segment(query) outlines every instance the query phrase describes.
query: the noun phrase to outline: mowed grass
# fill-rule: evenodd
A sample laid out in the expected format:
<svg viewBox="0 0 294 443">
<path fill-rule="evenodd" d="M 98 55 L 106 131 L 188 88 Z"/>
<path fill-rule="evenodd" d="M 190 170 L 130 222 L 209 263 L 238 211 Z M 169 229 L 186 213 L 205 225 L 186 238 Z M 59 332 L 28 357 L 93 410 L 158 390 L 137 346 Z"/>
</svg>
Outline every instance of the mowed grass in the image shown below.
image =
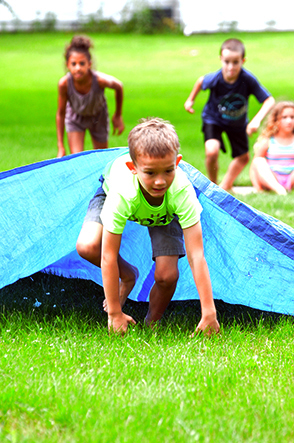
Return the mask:
<svg viewBox="0 0 294 443">
<path fill-rule="evenodd" d="M 202 336 L 191 338 L 194 322 L 199 319 L 200 311 L 197 305 L 193 315 L 192 306 L 174 317 L 171 310 L 160 327 L 152 331 L 138 318 L 138 325 L 130 329 L 124 338 L 106 334 L 106 316 L 97 303 L 99 296 L 96 290 L 96 301 L 93 293 L 84 306 L 74 303 L 72 295 L 67 295 L 73 306 L 61 309 L 57 301 L 62 299 L 55 294 L 53 306 L 45 302 L 37 308 L 33 308 L 32 300 L 18 300 L 23 308 L 2 309 L 0 328 L 1 391 L 0 396 L 0 441 L 69 443 L 76 442 L 132 442 L 138 440 L 144 442 L 233 442 L 292 442 L 294 437 L 293 424 L 293 319 L 276 316 L 264 318 L 260 315 L 243 317 L 223 318 L 221 334 L 208 339 Z M 45 288 L 47 277 L 34 276 Z M 134 306 L 127 306 L 127 312 L 134 314 L 137 304 L 133 301 Z"/>
<path fill-rule="evenodd" d="M 125 310 L 139 322 L 123 339 L 107 335 L 107 318 L 101 307 L 103 292 L 92 283 L 53 281 L 47 276 L 34 276 L 0 291 L 0 441 L 35 443 L 50 442 L 67 443 L 94 442 L 121 443 L 139 441 L 146 442 L 250 442 L 254 443 L 293 442 L 293 345 L 294 335 L 292 318 L 227 305 L 216 301 L 221 325 L 221 334 L 211 339 L 200 336 L 191 338 L 191 334 L 200 317 L 199 304 L 177 305 L 169 310 L 160 327 L 152 331 L 144 327 L 143 319 L 147 307 L 128 302 Z M 205 173 L 200 113 L 208 95 L 203 92 L 197 100 L 193 117 L 184 111 L 183 105 L 196 79 L 201 75 L 219 68 L 218 52 L 222 41 L 231 35 L 163 36 L 92 35 L 97 69 L 116 76 L 123 81 L 125 89 L 124 116 L 126 131 L 121 137 L 110 136 L 110 147 L 126 146 L 128 133 L 141 117 L 158 116 L 170 120 L 175 126 L 179 135 L 184 159 Z M 25 35 L 0 35 L 0 51 L 3 73 L 0 88 L 0 171 L 55 157 L 56 151 L 55 115 L 57 102 L 57 81 L 64 73 L 62 53 L 72 34 Z M 246 44 L 248 59 L 245 66 L 255 74 L 277 99 L 293 99 L 293 33 L 237 34 Z M 243 201 L 282 220 L 293 227 L 293 194 L 283 197 L 269 194 L 242 196 Z M 230 162 L 229 155 L 221 155 L 220 179 Z M 247 167 L 238 180 L 239 185 L 250 185 Z M 253 98 L 250 102 L 250 117 L 260 108 Z M 114 101 L 112 91 L 108 91 L 107 96 L 111 114 Z M 86 148 L 92 149 L 88 136 Z M 256 135 L 250 141 L 252 149 Z"/>
<path fill-rule="evenodd" d="M 143 320 L 147 304 L 128 301 L 125 310 L 139 322 L 124 338 L 106 334 L 107 317 L 102 308 L 103 293 L 93 284 L 73 280 L 66 287 L 66 279 L 39 274 L 26 278 L 26 283 L 13 285 L 15 292 L 9 298 L 9 290 L 1 291 L 0 336 L 1 387 L 0 400 L 0 441 L 69 443 L 76 442 L 131 442 L 138 440 L 145 442 L 262 442 L 293 442 L 293 379 L 292 360 L 294 339 L 292 318 L 262 313 L 242 307 L 232 307 L 216 300 L 222 326 L 220 334 L 209 339 L 202 336 L 190 337 L 200 316 L 199 303 L 178 303 L 169 310 L 160 327 L 152 330 L 144 326 Z"/>
<path fill-rule="evenodd" d="M 294 437 L 293 424 L 293 324 L 282 320 L 276 324 L 260 324 L 245 327 L 235 324 L 223 330 L 221 335 L 208 341 L 202 337 L 191 339 L 185 330 L 171 326 L 152 332 L 143 327 L 132 329 L 124 339 L 107 335 L 100 325 L 74 314 L 68 318 L 58 318 L 49 324 L 44 321 L 34 322 L 17 315 L 8 322 L 1 322 L 1 373 L 2 385 L 0 397 L 1 411 L 1 441 L 30 442 L 133 442 L 138 440 L 144 442 L 262 442 L 292 442 Z"/>
</svg>

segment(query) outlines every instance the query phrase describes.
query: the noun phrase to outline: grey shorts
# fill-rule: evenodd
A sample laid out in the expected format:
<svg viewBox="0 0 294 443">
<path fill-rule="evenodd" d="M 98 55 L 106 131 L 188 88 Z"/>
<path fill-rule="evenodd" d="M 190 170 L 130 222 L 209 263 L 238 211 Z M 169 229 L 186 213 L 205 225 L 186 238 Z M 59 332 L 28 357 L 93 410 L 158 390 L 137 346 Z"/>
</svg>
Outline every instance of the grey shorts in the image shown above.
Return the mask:
<svg viewBox="0 0 294 443">
<path fill-rule="evenodd" d="M 185 256 L 185 250 L 183 236 L 183 232 L 176 215 L 169 225 L 148 227 L 148 231 L 150 236 L 152 247 L 152 258 L 154 261 L 156 257 L 163 256 L 179 256 L 179 258 Z M 106 195 L 102 187 L 99 187 L 94 196 L 90 201 L 84 222 L 88 222 L 93 221 L 103 225 L 100 215 L 106 198 Z"/>
<path fill-rule="evenodd" d="M 185 252 L 183 236 L 183 232 L 176 216 L 168 225 L 160 226 L 148 227 L 149 234 L 151 239 L 152 249 L 152 258 L 154 261 L 156 257 L 163 256 L 173 256 L 173 255 L 181 257 L 185 256 Z"/>
<path fill-rule="evenodd" d="M 98 115 L 94 116 L 82 116 L 73 112 L 71 108 L 67 106 L 65 120 L 65 124 L 66 132 L 83 132 L 88 129 L 93 139 L 101 143 L 107 142 L 109 133 L 109 119 L 107 109 L 102 109 Z"/>
<path fill-rule="evenodd" d="M 93 221 L 103 225 L 100 215 L 106 198 L 106 195 L 102 187 L 99 187 L 96 192 L 92 199 L 90 200 L 85 218 L 84 219 L 84 223 Z M 104 179 L 100 178 L 100 182 Z"/>
</svg>

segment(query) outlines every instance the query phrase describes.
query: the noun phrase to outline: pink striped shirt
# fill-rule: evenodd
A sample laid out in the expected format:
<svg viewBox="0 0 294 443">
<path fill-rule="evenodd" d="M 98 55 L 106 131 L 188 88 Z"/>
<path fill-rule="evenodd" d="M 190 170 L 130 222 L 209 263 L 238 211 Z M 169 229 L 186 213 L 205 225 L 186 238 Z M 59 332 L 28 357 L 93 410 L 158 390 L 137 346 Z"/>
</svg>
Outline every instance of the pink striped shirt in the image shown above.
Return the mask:
<svg viewBox="0 0 294 443">
<path fill-rule="evenodd" d="M 292 144 L 285 146 L 278 143 L 274 137 L 270 137 L 268 150 L 266 154 L 266 159 L 268 163 L 270 168 L 272 171 L 282 175 L 287 175 L 291 173 L 294 169 L 294 140 Z"/>
</svg>

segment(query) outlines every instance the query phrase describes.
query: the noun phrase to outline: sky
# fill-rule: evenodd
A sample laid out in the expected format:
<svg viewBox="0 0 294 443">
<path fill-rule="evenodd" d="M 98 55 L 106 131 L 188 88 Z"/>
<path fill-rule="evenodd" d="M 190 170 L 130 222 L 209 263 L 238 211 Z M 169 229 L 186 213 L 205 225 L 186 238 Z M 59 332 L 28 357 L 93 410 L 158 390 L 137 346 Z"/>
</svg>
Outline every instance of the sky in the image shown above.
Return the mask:
<svg viewBox="0 0 294 443">
<path fill-rule="evenodd" d="M 293 7 L 292 0 L 284 0 L 282 9 L 278 7 L 276 2 L 267 2 L 255 0 L 247 0 L 240 9 L 240 3 L 235 0 L 210 0 L 210 2 L 202 2 L 194 0 L 179 0 L 181 7 L 181 14 L 182 20 L 186 26 L 186 32 L 188 35 L 190 31 L 212 31 L 218 29 L 218 24 L 224 21 L 237 21 L 239 30 L 261 30 L 267 27 L 266 23 L 272 20 L 276 21 L 276 28 L 281 30 L 290 29 L 294 29 L 294 23 L 292 14 L 289 14 Z M 59 20 L 77 20 L 78 5 L 82 4 L 81 12 L 84 16 L 96 12 L 102 4 L 104 17 L 112 17 L 119 20 L 121 8 L 127 3 L 127 0 L 40 0 L 6 0 L 11 6 L 20 20 L 32 20 L 36 18 L 37 11 L 41 12 L 39 18 L 43 19 L 46 12 L 54 12 Z M 11 13 L 2 5 L 0 5 L 0 20 L 11 20 Z M 161 5 L 168 0 L 157 0 L 157 4 Z M 138 3 L 140 0 L 128 0 L 131 3 Z"/>
</svg>

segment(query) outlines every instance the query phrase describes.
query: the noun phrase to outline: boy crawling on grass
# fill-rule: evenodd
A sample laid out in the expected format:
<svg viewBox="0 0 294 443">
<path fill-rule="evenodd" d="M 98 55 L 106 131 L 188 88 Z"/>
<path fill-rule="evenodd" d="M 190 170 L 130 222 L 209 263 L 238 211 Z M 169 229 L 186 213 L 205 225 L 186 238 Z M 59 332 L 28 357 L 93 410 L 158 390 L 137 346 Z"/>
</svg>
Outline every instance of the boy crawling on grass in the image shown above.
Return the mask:
<svg viewBox="0 0 294 443">
<path fill-rule="evenodd" d="M 141 121 L 130 133 L 128 139 L 129 153 L 120 156 L 107 166 L 100 180 L 102 184 L 91 201 L 77 242 L 77 251 L 83 258 L 101 268 L 105 297 L 104 309 L 108 312 L 108 329 L 123 335 L 130 324 L 135 324 L 134 319 L 122 312 L 122 308 L 138 277 L 138 270 L 123 259 L 119 253 L 122 234 L 127 220 L 147 226 L 151 240 L 153 257 L 155 264 L 154 284 L 149 295 L 149 308 L 145 320 L 146 324 L 151 326 L 159 322 L 175 291 L 178 278 L 178 259 L 185 255 L 183 233 L 189 263 L 200 298 L 202 315 L 196 331 L 203 331 L 209 335 L 213 332 L 218 332 L 219 328 L 207 264 L 204 256 L 200 215 L 202 209 L 192 185 L 184 172 L 177 167 L 182 157 L 179 153 L 179 140 L 174 128 L 170 123 L 157 118 L 153 118 Z"/>
</svg>

